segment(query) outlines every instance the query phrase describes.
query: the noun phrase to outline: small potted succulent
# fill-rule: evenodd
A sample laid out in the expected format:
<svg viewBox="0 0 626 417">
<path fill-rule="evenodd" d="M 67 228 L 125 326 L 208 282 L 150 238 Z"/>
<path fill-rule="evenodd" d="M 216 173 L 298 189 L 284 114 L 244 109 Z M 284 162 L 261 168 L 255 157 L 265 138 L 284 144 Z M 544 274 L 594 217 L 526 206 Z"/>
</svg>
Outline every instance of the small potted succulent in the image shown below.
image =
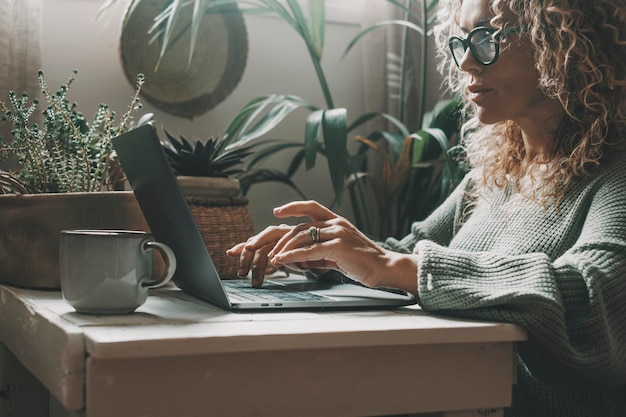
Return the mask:
<svg viewBox="0 0 626 417">
<path fill-rule="evenodd" d="M 246 157 L 252 154 L 252 146 L 238 147 L 229 148 L 223 138 L 210 137 L 205 140 L 196 139 L 191 141 L 181 134 L 178 140 L 169 131 L 163 130 L 168 140 L 162 145 L 172 168 L 177 176 L 181 188 L 186 195 L 200 195 L 216 197 L 236 197 L 240 192 L 239 181 L 234 177 L 244 172 L 243 164 Z"/>
<path fill-rule="evenodd" d="M 119 228 L 147 230 L 147 225 L 132 192 L 120 191 L 125 177 L 118 163 L 110 140 L 133 127 L 132 114 L 140 108 L 139 95 L 144 76 L 138 75 L 136 91 L 128 109 L 118 121 L 114 111 L 104 104 L 100 105 L 92 121 L 88 120 L 66 96 L 77 72 L 54 93 L 49 91 L 44 75 L 40 70 L 38 77 L 45 103 L 29 99 L 29 95 L 10 92 L 8 105 L 0 100 L 0 123 L 10 124 L 12 138 L 0 138 L 0 160 L 12 160 L 16 168 L 0 173 L 0 282 L 23 287 L 38 288 L 60 288 L 58 265 L 59 232 L 64 229 L 93 228 Z M 44 103 L 42 123 L 34 122 L 33 116 Z"/>
<path fill-rule="evenodd" d="M 228 147 L 225 139 L 212 137 L 205 140 L 197 139 L 190 140 L 181 134 L 179 139 L 164 129 L 167 140 L 162 142 L 163 148 L 189 205 L 192 214 L 219 273 L 222 278 L 235 278 L 237 271 L 237 260 L 224 255 L 227 249 L 249 237 L 254 231 L 253 219 L 248 208 L 248 199 L 241 195 L 239 181 L 234 177 L 245 172 L 244 159 L 252 154 L 253 145 L 236 147 Z"/>
</svg>

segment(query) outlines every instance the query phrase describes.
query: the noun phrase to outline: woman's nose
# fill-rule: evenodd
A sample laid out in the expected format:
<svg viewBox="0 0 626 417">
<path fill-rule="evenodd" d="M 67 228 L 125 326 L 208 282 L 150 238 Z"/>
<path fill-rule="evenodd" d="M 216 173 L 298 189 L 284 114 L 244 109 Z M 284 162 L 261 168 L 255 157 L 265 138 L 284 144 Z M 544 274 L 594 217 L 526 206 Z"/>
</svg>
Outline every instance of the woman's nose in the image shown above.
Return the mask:
<svg viewBox="0 0 626 417">
<path fill-rule="evenodd" d="M 464 72 L 477 71 L 482 70 L 483 66 L 481 63 L 477 62 L 472 53 L 471 52 L 470 48 L 467 48 L 464 54 L 459 62 L 459 66 Z"/>
</svg>

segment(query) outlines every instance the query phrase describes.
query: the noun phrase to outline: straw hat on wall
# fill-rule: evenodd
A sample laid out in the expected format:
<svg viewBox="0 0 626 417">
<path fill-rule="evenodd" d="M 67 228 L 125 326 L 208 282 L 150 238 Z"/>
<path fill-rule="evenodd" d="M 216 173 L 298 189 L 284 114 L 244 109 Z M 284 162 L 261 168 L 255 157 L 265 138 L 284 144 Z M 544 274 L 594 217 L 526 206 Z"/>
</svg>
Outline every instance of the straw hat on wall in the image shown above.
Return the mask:
<svg viewBox="0 0 626 417">
<path fill-rule="evenodd" d="M 150 42 L 153 35 L 148 33 L 155 19 L 166 7 L 166 0 L 145 0 L 140 2 L 130 15 L 125 16 L 126 22 L 122 30 L 120 41 L 120 52 L 122 65 L 127 78 L 134 86 L 138 73 L 144 73 L 146 81 L 142 91 L 142 98 L 159 109 L 173 115 L 191 119 L 206 112 L 224 100 L 234 89 L 241 79 L 245 68 L 248 50 L 247 31 L 243 17 L 236 5 L 230 5 L 228 11 L 206 14 L 203 18 L 191 60 L 189 60 L 190 48 L 189 28 L 191 19 L 191 10 L 186 10 L 180 15 L 174 28 L 173 41 L 159 62 L 161 47 L 160 39 Z"/>
</svg>

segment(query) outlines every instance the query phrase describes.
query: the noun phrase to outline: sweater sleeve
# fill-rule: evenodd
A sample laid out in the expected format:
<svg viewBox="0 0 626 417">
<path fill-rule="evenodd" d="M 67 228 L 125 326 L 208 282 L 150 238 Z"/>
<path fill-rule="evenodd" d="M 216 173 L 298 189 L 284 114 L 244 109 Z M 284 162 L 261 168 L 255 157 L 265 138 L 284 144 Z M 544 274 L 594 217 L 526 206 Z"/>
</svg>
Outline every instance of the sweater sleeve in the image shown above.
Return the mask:
<svg viewBox="0 0 626 417">
<path fill-rule="evenodd" d="M 475 252 L 453 249 L 429 240 L 420 240 L 415 247 L 420 267 L 418 275 L 420 303 L 424 309 L 469 318 L 516 323 L 526 329 L 530 339 L 520 345 L 520 355 L 533 374 L 549 383 L 564 387 L 610 388 L 626 385 L 626 185 L 626 169 L 616 173 L 606 176 L 604 182 L 595 189 L 576 243 L 553 260 L 546 253 L 531 253 L 509 256 L 491 252 Z"/>
</svg>

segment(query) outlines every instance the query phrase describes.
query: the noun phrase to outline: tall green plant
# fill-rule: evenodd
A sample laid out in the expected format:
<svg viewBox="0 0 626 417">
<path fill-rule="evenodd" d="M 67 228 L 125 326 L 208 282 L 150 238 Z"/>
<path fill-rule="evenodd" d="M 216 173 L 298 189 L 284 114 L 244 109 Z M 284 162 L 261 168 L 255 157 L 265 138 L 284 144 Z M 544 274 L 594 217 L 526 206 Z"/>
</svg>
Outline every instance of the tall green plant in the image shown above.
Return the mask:
<svg viewBox="0 0 626 417">
<path fill-rule="evenodd" d="M 371 32 L 388 27 L 396 28 L 402 31 L 400 50 L 396 72 L 390 72 L 388 84 L 397 84 L 397 100 L 396 117 L 381 113 L 374 113 L 363 116 L 353 124 L 357 126 L 373 118 L 384 118 L 392 128 L 385 130 L 372 132 L 366 137 L 356 137 L 362 145 L 356 155 L 362 156 L 371 150 L 382 155 L 381 175 L 372 175 L 367 168 L 367 158 L 362 157 L 356 161 L 361 162 L 358 180 L 370 184 L 373 190 L 378 209 L 380 225 L 378 232 L 379 236 L 405 236 L 412 221 L 424 219 L 449 193 L 464 175 L 464 170 L 454 157 L 459 150 L 454 146 L 458 135 L 460 102 L 458 98 L 440 100 L 430 112 L 425 107 L 428 68 L 432 65 L 428 60 L 428 39 L 436 22 L 433 12 L 438 5 L 438 0 L 386 0 L 399 8 L 402 19 L 380 21 L 360 32 L 348 45 L 346 54 L 364 37 Z M 417 33 L 420 43 L 420 63 L 418 68 L 413 68 L 417 75 L 416 91 L 419 101 L 417 112 L 409 115 L 405 110 L 408 74 L 410 69 L 408 62 L 409 50 L 412 46 L 409 42 L 409 32 Z M 369 214 L 360 212 L 357 206 L 354 215 L 364 223 Z M 410 130 L 409 126 L 417 126 L 416 130 Z"/>
</svg>

